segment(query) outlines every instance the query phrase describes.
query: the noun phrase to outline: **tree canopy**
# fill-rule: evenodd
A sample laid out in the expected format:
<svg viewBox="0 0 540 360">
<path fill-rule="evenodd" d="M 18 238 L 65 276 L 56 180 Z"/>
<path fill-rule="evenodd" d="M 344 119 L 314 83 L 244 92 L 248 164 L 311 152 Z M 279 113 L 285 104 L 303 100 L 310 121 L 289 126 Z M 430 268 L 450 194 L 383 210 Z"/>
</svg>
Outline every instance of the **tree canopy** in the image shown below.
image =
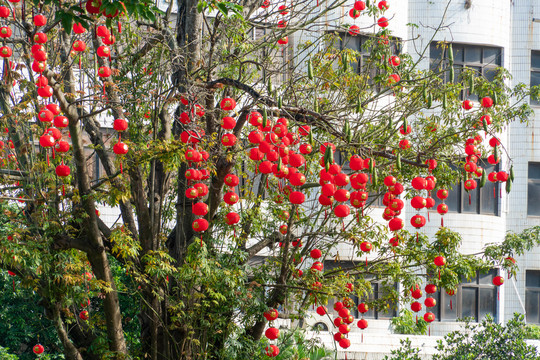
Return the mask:
<svg viewBox="0 0 540 360">
<path fill-rule="evenodd" d="M 266 326 L 278 317 L 301 320 L 312 307 L 325 316 L 327 299 L 339 298 L 344 307 L 341 326 L 351 322 L 345 310 L 352 305 L 351 296 L 367 299 L 373 278 L 414 291 L 424 280 L 452 292 L 463 277 L 499 264 L 515 272 L 512 254 L 523 252 L 538 242 L 538 230 L 508 237 L 502 245 L 488 246 L 483 254 L 459 254 L 461 236 L 442 225 L 434 239 L 419 231 L 404 230 L 405 222 L 420 230 L 426 223 L 426 206 L 444 215 L 447 190 L 462 179 L 472 192 L 487 181 L 481 159 L 490 156 L 495 163 L 507 154 L 495 136 L 511 121 L 526 121 L 531 109 L 521 101 L 530 94 L 526 86 L 508 87 L 509 72 L 501 68 L 490 82 L 470 68 L 454 75 L 451 44 L 438 43 L 445 56 L 430 69 L 421 68 L 427 49 L 411 54 L 399 52 L 408 40 L 392 37 L 385 14 L 388 4 L 356 2 L 349 15 L 327 28 L 323 18 L 346 5 L 344 1 L 277 3 L 254 1 L 171 1 L 164 12 L 148 1 L 11 1 L 0 7 L 3 67 L 3 80 L 0 89 L 1 122 L 5 130 L 2 143 L 0 267 L 11 272 L 17 288 L 34 290 L 49 326 L 54 328 L 65 359 L 254 359 L 277 355 L 279 329 Z M 48 336 L 24 338 L 36 353 L 58 352 L 59 346 Z M 388 302 L 411 302 L 411 293 L 395 291 L 363 306 L 382 307 Z M 510 165 L 488 180 L 505 182 L 509 192 L 513 176 Z M 349 27 L 350 16 L 375 18 L 370 28 Z M 344 40 L 364 35 L 362 52 L 342 46 Z M 105 221 L 99 209 L 118 210 L 117 221 Z M 347 325 L 336 339 L 343 348 L 348 348 Z M 380 200 L 386 206 L 382 219 L 370 209 Z M 399 216 L 409 201 L 418 212 Z M 435 193 L 442 203 L 435 207 Z"/>
</svg>

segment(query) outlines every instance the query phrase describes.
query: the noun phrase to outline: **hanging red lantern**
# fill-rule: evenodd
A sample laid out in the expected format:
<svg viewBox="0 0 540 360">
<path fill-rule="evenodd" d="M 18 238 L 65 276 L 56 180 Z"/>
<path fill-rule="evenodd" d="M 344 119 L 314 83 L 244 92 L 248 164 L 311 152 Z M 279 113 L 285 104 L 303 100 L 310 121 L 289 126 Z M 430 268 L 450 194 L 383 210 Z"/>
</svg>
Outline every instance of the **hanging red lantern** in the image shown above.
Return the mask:
<svg viewBox="0 0 540 360">
<path fill-rule="evenodd" d="M 45 26 L 47 22 L 47 18 L 43 15 L 40 14 L 36 15 L 35 15 L 33 19 L 34 23 L 35 26 L 38 27 Z"/>
<path fill-rule="evenodd" d="M 344 202 L 349 200 L 350 198 L 350 194 L 348 190 L 344 189 L 339 189 L 334 193 L 334 197 L 336 201 L 340 202 Z"/>
<path fill-rule="evenodd" d="M 360 250 L 363 252 L 370 252 L 373 248 L 373 247 L 372 243 L 368 242 L 369 241 L 365 241 L 360 244 Z"/>
<path fill-rule="evenodd" d="M 389 62 L 392 66 L 396 67 L 400 65 L 401 61 L 401 59 L 397 56 L 391 56 L 389 60 Z"/>
<path fill-rule="evenodd" d="M 436 306 L 436 302 L 437 303 L 435 299 L 431 297 L 427 297 L 424 301 L 425 306 L 428 308 Z"/>
<path fill-rule="evenodd" d="M 10 27 L 5 26 L 0 28 L 0 37 L 3 38 L 8 38 L 12 36 L 12 31 Z"/>
<path fill-rule="evenodd" d="M 350 347 L 351 343 L 349 339 L 348 338 L 344 338 L 339 341 L 340 348 L 341 347 L 345 349 L 349 347 Z"/>
<path fill-rule="evenodd" d="M 439 189 L 437 192 L 437 197 L 441 200 L 445 200 L 448 196 L 449 195 L 448 190 L 444 189 Z"/>
<path fill-rule="evenodd" d="M 108 36 L 106 36 L 102 38 L 102 40 L 105 45 L 109 45 L 109 46 L 114 44 L 115 42 L 115 36 L 111 34 Z"/>
<path fill-rule="evenodd" d="M 231 147 L 235 145 L 237 141 L 237 137 L 234 134 L 230 133 L 226 133 L 228 134 L 224 134 L 221 140 L 222 144 L 227 147 Z"/>
<path fill-rule="evenodd" d="M 7 46 L 4 46 L 0 47 L 0 56 L 4 58 L 8 58 L 12 56 L 12 49 Z"/>
<path fill-rule="evenodd" d="M 73 32 L 76 34 L 83 34 L 86 30 L 81 23 L 74 23 L 73 26 Z"/>
<path fill-rule="evenodd" d="M 468 110 L 472 109 L 473 105 L 472 101 L 468 100 L 466 100 L 462 102 L 462 107 L 464 110 Z"/>
<path fill-rule="evenodd" d="M 388 19 L 386 17 L 382 17 L 378 19 L 377 23 L 380 27 L 385 28 L 389 25 Z"/>
<path fill-rule="evenodd" d="M 38 88 L 37 92 L 39 96 L 45 98 L 49 98 L 52 96 L 53 92 L 52 87 L 47 85 L 47 86 L 39 88 Z"/>
<path fill-rule="evenodd" d="M 422 297 L 422 290 L 421 290 L 419 285 L 415 285 L 410 291 L 411 291 L 411 295 L 414 299 L 418 299 Z"/>
<path fill-rule="evenodd" d="M 55 171 L 58 177 L 66 177 L 70 175 L 70 170 L 69 166 L 62 164 L 61 164 L 56 167 Z"/>
<path fill-rule="evenodd" d="M 411 219 L 411 225 L 416 228 L 420 228 L 426 225 L 426 220 L 424 216 L 420 215 L 414 215 Z"/>
<path fill-rule="evenodd" d="M 360 319 L 357 324 L 358 327 L 363 330 L 367 328 L 368 327 L 368 323 L 367 320 L 363 319 Z"/>
<path fill-rule="evenodd" d="M 337 217 L 342 218 L 346 217 L 350 215 L 350 210 L 349 206 L 344 204 L 340 204 L 334 208 L 334 213 Z"/>
<path fill-rule="evenodd" d="M 396 231 L 400 230 L 404 227 L 404 223 L 402 219 L 396 217 L 392 219 L 391 219 L 388 224 L 390 230 L 392 231 Z"/>
<path fill-rule="evenodd" d="M 239 177 L 233 174 L 227 174 L 224 179 L 225 184 L 230 187 L 236 187 L 239 183 Z"/>
<path fill-rule="evenodd" d="M 318 261 L 317 261 L 312 264 L 311 268 L 310 268 L 312 273 L 319 273 L 323 271 L 324 269 L 324 267 L 322 263 Z"/>
<path fill-rule="evenodd" d="M 106 78 L 112 75 L 110 74 L 112 73 L 110 68 L 106 66 L 101 66 L 98 70 L 98 76 L 104 78 Z"/>
<path fill-rule="evenodd" d="M 202 232 L 207 230 L 209 225 L 207 220 L 202 218 L 201 219 L 197 219 L 193 221 L 192 226 L 193 230 L 197 232 Z"/>
<path fill-rule="evenodd" d="M 276 345 L 270 344 L 272 345 L 267 346 L 265 350 L 267 356 L 271 357 L 275 357 L 279 355 L 279 349 Z"/>
<path fill-rule="evenodd" d="M 10 15 L 10 9 L 8 7 L 4 6 L 0 6 L 0 17 L 3 18 L 8 18 Z"/>
<path fill-rule="evenodd" d="M 102 45 L 103 46 L 99 46 L 96 52 L 99 57 L 106 58 L 110 56 L 110 49 L 108 46 Z"/>
<path fill-rule="evenodd" d="M 265 336 L 270 340 L 274 340 L 278 338 L 279 336 L 279 329 L 278 329 L 274 327 L 269 327 L 265 332 Z"/>
<path fill-rule="evenodd" d="M 55 142 L 54 137 L 48 134 L 45 134 L 41 136 L 39 141 L 41 146 L 46 148 L 51 147 L 53 146 Z"/>
<path fill-rule="evenodd" d="M 193 204 L 192 211 L 196 216 L 205 216 L 208 212 L 208 206 L 206 203 L 202 202 L 198 202 L 198 203 Z"/>
<path fill-rule="evenodd" d="M 420 302 L 416 301 L 411 304 L 411 310 L 415 312 L 418 312 L 422 310 L 422 304 Z"/>
<path fill-rule="evenodd" d="M 493 285 L 498 286 L 499 286 L 503 285 L 504 281 L 504 278 L 501 276 L 495 276 L 492 281 Z"/>
<path fill-rule="evenodd" d="M 270 309 L 265 312 L 264 312 L 263 316 L 265 317 L 267 321 L 273 321 L 277 319 L 279 315 L 278 311 L 275 309 Z"/>
<path fill-rule="evenodd" d="M 34 38 L 34 42 L 35 42 L 38 44 L 43 44 L 47 42 L 48 38 L 46 34 L 41 32 L 39 32 L 35 34 L 33 40 Z"/>
<path fill-rule="evenodd" d="M 60 140 L 60 141 L 56 143 L 55 148 L 56 151 L 61 153 L 65 153 L 69 151 L 70 146 L 68 142 Z"/>
<path fill-rule="evenodd" d="M 433 284 L 427 284 L 425 287 L 425 292 L 428 294 L 432 294 L 436 292 L 437 290 L 437 286 Z"/>
<path fill-rule="evenodd" d="M 282 45 L 286 45 L 288 42 L 288 37 L 286 36 L 282 38 L 277 41 L 278 44 Z"/>
<path fill-rule="evenodd" d="M 239 200 L 239 198 L 237 194 L 235 192 L 231 191 L 232 192 L 227 192 L 224 196 L 224 200 L 228 205 L 232 205 L 236 204 Z"/>
<path fill-rule="evenodd" d="M 84 321 L 88 320 L 89 318 L 89 312 L 85 310 L 84 310 L 79 313 L 79 318 Z"/>
<path fill-rule="evenodd" d="M 35 354 L 38 355 L 42 354 L 44 351 L 44 347 L 40 344 L 36 344 L 32 349 Z"/>
<path fill-rule="evenodd" d="M 363 314 L 369 311 L 369 307 L 368 305 L 364 303 L 360 303 L 358 306 L 358 311 Z"/>
<path fill-rule="evenodd" d="M 435 315 L 433 313 L 429 312 L 428 312 L 424 314 L 424 320 L 429 323 L 433 322 L 435 319 Z"/>
<path fill-rule="evenodd" d="M 434 263 L 437 267 L 441 267 L 445 265 L 446 263 L 446 258 L 443 256 L 438 256 L 434 258 Z"/>
<path fill-rule="evenodd" d="M 477 185 L 477 182 L 473 179 L 467 179 L 464 184 L 465 189 L 468 191 L 470 191 L 476 189 Z"/>
<path fill-rule="evenodd" d="M 316 311 L 318 315 L 323 316 L 327 314 L 328 312 L 326 307 L 324 306 L 320 306 L 318 307 L 317 307 Z"/>
<path fill-rule="evenodd" d="M 485 97 L 481 99 L 481 103 L 482 107 L 487 108 L 488 108 L 492 107 L 494 103 L 492 99 L 489 97 Z"/>
<path fill-rule="evenodd" d="M 226 216 L 226 223 L 229 225 L 234 225 L 240 222 L 240 217 L 238 213 L 234 212 L 229 212 Z"/>
<path fill-rule="evenodd" d="M 88 13 L 93 14 L 100 14 L 101 0 L 88 0 L 85 5 L 85 7 Z M 100 36 L 99 34 L 99 30 L 98 32 L 98 36 Z"/>
<path fill-rule="evenodd" d="M 115 119 L 113 125 L 114 130 L 119 131 L 117 132 L 122 132 L 128 129 L 128 124 L 126 120 L 122 119 Z"/>
<path fill-rule="evenodd" d="M 41 122 L 45 122 L 49 123 L 53 121 L 54 115 L 51 111 L 46 108 L 42 108 L 39 112 L 38 114 L 38 118 Z"/>
<path fill-rule="evenodd" d="M 414 189 L 419 191 L 425 189 L 426 185 L 426 180 L 422 177 L 415 177 L 411 182 L 411 184 Z"/>
<path fill-rule="evenodd" d="M 498 172 L 496 177 L 497 181 L 504 182 L 506 182 L 508 179 L 509 175 L 508 173 L 504 171 L 499 171 L 501 172 Z"/>
<path fill-rule="evenodd" d="M 389 7 L 388 3 L 386 2 L 388 1 L 383 0 L 378 3 L 378 8 L 382 11 L 384 11 L 388 9 Z"/>
<path fill-rule="evenodd" d="M 411 199 L 411 205 L 414 209 L 419 210 L 425 207 L 426 207 L 427 204 L 426 199 L 421 196 L 416 196 Z"/>
<path fill-rule="evenodd" d="M 355 25 L 351 25 L 348 31 L 349 35 L 356 36 L 360 34 L 360 30 L 359 26 Z"/>
<path fill-rule="evenodd" d="M 128 153 L 129 149 L 129 148 L 126 144 L 122 142 L 119 142 L 115 144 L 113 148 L 113 152 L 117 155 L 124 155 Z"/>
<path fill-rule="evenodd" d="M 354 5 L 353 6 L 354 9 L 360 11 L 364 10 L 366 7 L 366 5 L 364 1 L 355 1 Z"/>
</svg>

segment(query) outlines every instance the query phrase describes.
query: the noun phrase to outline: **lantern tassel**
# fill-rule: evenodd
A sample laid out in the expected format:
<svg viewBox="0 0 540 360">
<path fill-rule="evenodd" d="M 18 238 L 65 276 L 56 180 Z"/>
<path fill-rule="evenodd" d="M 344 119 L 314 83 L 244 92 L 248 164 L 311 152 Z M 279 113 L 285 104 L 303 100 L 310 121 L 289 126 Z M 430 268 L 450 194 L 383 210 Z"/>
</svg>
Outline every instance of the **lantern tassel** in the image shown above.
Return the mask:
<svg viewBox="0 0 540 360">
<path fill-rule="evenodd" d="M 356 210 L 356 213 L 357 223 L 361 222 L 360 221 L 359 214 L 358 210 Z"/>
<path fill-rule="evenodd" d="M 500 299 L 499 290 L 497 290 L 497 299 L 499 302 Z"/>
<path fill-rule="evenodd" d="M 13 286 L 13 292 L 15 293 L 16 292 L 15 287 L 15 282 L 13 278 L 12 282 Z"/>
<path fill-rule="evenodd" d="M 418 315 L 416 315 L 416 324 L 418 324 Z"/>
<path fill-rule="evenodd" d="M 297 207 L 296 210 L 297 219 L 300 220 L 299 211 Z"/>
<path fill-rule="evenodd" d="M 345 231 L 345 228 L 344 221 L 342 218 L 342 231 Z"/>
<path fill-rule="evenodd" d="M 123 173 L 123 166 L 121 161 L 120 163 L 120 171 L 122 175 Z"/>
<path fill-rule="evenodd" d="M 368 259 L 366 255 L 366 265 L 365 265 L 367 269 L 368 265 Z"/>
<path fill-rule="evenodd" d="M 471 195 L 469 192 L 469 205 L 471 205 Z"/>
<path fill-rule="evenodd" d="M 502 187 L 499 187 L 500 191 L 500 198 L 502 198 Z"/>
<path fill-rule="evenodd" d="M 118 32 L 121 33 L 122 33 L 122 26 L 120 21 L 118 21 Z"/>
<path fill-rule="evenodd" d="M 48 150 L 47 152 L 47 165 L 50 166 L 50 162 Z"/>
<path fill-rule="evenodd" d="M 441 279 L 440 268 L 439 268 L 438 272 L 438 276 L 439 280 Z"/>
<path fill-rule="evenodd" d="M 428 330 L 428 336 L 432 335 L 430 333 L 431 328 L 429 325 Z"/>
<path fill-rule="evenodd" d="M 451 311 L 453 307 L 452 306 L 452 299 L 450 299 L 450 309 Z"/>
<path fill-rule="evenodd" d="M 235 226 L 233 226 L 233 238 L 236 239 L 236 235 Z"/>
<path fill-rule="evenodd" d="M 427 215 L 428 223 L 430 220 L 430 214 L 428 210 Z"/>
<path fill-rule="evenodd" d="M 65 186 L 66 185 L 62 184 L 62 194 L 64 198 L 65 196 Z"/>
<path fill-rule="evenodd" d="M 363 343 L 363 333 L 362 331 L 361 338 L 361 343 Z"/>
</svg>

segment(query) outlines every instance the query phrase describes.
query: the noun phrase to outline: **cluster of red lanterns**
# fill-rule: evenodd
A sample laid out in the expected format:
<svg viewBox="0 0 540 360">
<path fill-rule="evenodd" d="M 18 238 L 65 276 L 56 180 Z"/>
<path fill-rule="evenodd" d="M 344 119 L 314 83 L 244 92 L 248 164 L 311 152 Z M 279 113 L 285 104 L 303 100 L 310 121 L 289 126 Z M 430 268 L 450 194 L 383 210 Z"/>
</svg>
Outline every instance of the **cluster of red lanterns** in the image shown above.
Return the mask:
<svg viewBox="0 0 540 360">
<path fill-rule="evenodd" d="M 263 315 L 266 320 L 270 322 L 270 326 L 265 332 L 265 336 L 271 341 L 276 340 L 280 334 L 279 329 L 273 326 L 273 321 L 277 319 L 279 315 L 278 311 L 272 308 L 266 311 Z M 269 344 L 265 350 L 265 354 L 269 357 L 275 357 L 279 355 L 279 350 L 278 346 L 274 344 Z"/>
<path fill-rule="evenodd" d="M 355 1 L 352 8 L 349 11 L 349 15 L 352 19 L 356 19 L 360 16 L 362 11 L 366 9 L 366 3 L 363 1 Z M 381 13 L 384 13 L 389 7 L 387 0 L 383 0 L 378 2 L 377 6 Z M 377 25 L 382 28 L 386 28 L 389 24 L 389 20 L 384 16 L 377 19 Z M 350 35 L 355 36 L 360 34 L 360 28 L 356 25 L 351 25 L 348 31 Z"/>
<path fill-rule="evenodd" d="M 416 300 L 411 303 L 411 310 L 417 313 L 422 310 L 422 304 L 418 300 L 423 296 L 423 292 L 418 284 L 415 284 L 410 290 L 411 296 Z M 436 285 L 432 284 L 427 284 L 424 289 L 427 295 L 424 301 L 424 305 L 428 308 L 435 307 L 437 303 L 435 298 L 429 295 L 436 293 L 437 289 Z M 433 322 L 435 320 L 435 316 L 432 312 L 428 311 L 424 315 L 424 320 L 429 323 Z"/>
<path fill-rule="evenodd" d="M 0 27 L 0 38 L 5 39 L 12 37 L 12 30 L 8 24 L 7 19 L 10 15 L 10 9 L 5 6 L 0 6 L 0 18 L 6 19 L 2 27 Z M 13 52 L 9 46 L 5 46 L 0 47 L 0 57 L 7 59 L 11 57 Z"/>
<path fill-rule="evenodd" d="M 118 139 L 117 143 L 113 147 L 113 151 L 117 156 L 122 156 L 128 153 L 129 149 L 128 145 L 122 142 L 121 138 L 121 134 L 128 129 L 128 122 L 124 119 L 115 119 L 113 125 L 113 129 L 118 132 Z M 120 171 L 123 172 L 123 168 L 122 161 L 120 161 Z"/>
</svg>

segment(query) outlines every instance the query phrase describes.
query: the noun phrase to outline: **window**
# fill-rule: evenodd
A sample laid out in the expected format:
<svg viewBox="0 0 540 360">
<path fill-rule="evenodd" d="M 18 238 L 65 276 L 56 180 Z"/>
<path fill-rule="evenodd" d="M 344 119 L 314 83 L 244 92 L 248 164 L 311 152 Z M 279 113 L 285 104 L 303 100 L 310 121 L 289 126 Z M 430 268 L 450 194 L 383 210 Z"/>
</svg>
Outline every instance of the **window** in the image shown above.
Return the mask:
<svg viewBox="0 0 540 360">
<path fill-rule="evenodd" d="M 527 214 L 530 216 L 540 216 L 540 163 L 529 162 L 528 167 L 528 176 L 527 199 Z"/>
<path fill-rule="evenodd" d="M 355 72 L 367 72 L 369 75 L 369 84 L 373 84 L 373 80 L 380 72 L 375 64 L 369 62 L 371 49 L 370 48 L 373 41 L 377 41 L 375 38 L 364 35 L 353 36 L 347 33 L 340 33 L 340 40 L 338 44 L 340 50 L 349 49 L 356 51 L 360 54 L 357 59 L 359 61 L 352 62 L 351 64 Z M 401 47 L 399 39 L 389 39 L 389 49 L 391 54 L 396 55 L 400 54 Z"/>
<path fill-rule="evenodd" d="M 478 188 L 468 193 L 464 188 L 462 182 L 453 186 L 449 191 L 448 197 L 445 201 L 448 207 L 450 212 L 485 214 L 498 216 L 498 200 L 500 196 L 500 183 L 493 183 L 488 180 L 482 188 Z M 482 167 L 486 173 L 486 177 L 491 172 L 498 171 L 499 165 L 492 165 L 480 159 L 478 165 Z M 436 206 L 442 202 L 434 195 L 432 195 L 436 201 Z M 479 178 L 476 182 L 479 183 Z M 540 190 L 540 181 L 539 188 Z M 539 172 L 540 175 L 540 167 Z"/>
<path fill-rule="evenodd" d="M 531 69 L 530 82 L 530 86 L 536 86 L 540 85 L 540 50 L 535 50 L 531 51 Z M 533 105 L 540 105 L 540 99 L 538 98 L 531 98 L 530 102 L 532 106 Z"/>
<path fill-rule="evenodd" d="M 526 319 L 527 323 L 533 323 L 540 324 L 540 270 L 527 270 L 526 273 L 526 306 L 525 304 L 526 312 Z"/>
<path fill-rule="evenodd" d="M 460 75 L 465 67 L 474 70 L 478 76 L 484 76 L 489 82 L 494 79 L 496 72 L 496 68 L 502 66 L 502 49 L 497 47 L 489 47 L 485 46 L 460 44 L 452 43 L 454 59 L 454 75 L 455 81 L 459 81 Z M 430 44 L 430 69 L 435 71 L 444 68 L 448 65 L 448 48 L 443 49 L 438 43 L 435 42 Z M 461 97 L 473 100 L 477 100 L 477 96 L 466 93 L 463 93 Z M 445 82 L 449 81 L 450 72 L 446 72 L 443 78 Z"/>
<path fill-rule="evenodd" d="M 353 301 L 354 305 L 350 307 L 351 314 L 356 318 L 360 318 L 362 314 L 358 313 L 358 304 L 364 301 L 368 301 L 371 302 L 379 300 L 378 305 L 381 307 L 378 309 L 374 309 L 375 306 L 370 306 L 370 310 L 362 316 L 365 318 L 378 319 L 389 319 L 397 315 L 396 306 L 395 302 L 382 301 L 383 298 L 389 295 L 393 291 L 397 292 L 398 288 L 397 283 L 391 284 L 387 284 L 382 281 L 371 280 L 372 292 L 369 296 L 369 298 L 361 300 L 355 295 L 350 295 L 351 300 Z M 356 266 L 360 266 L 365 263 L 361 261 L 360 262 L 344 261 L 340 262 L 330 261 L 325 261 L 324 266 L 326 271 L 340 268 L 347 269 Z M 343 301 L 336 299 L 329 299 L 327 307 L 329 312 L 333 317 L 337 316 L 337 312 L 333 309 L 336 301 Z"/>
<path fill-rule="evenodd" d="M 461 318 L 470 317 L 475 319 L 475 321 L 479 321 L 489 314 L 496 320 L 497 318 L 497 287 L 493 285 L 492 280 L 497 274 L 497 270 L 493 269 L 485 273 L 478 272 L 475 277 L 470 280 L 464 278 L 453 295 L 450 295 L 444 291 L 439 291 L 432 296 L 437 300 L 437 305 L 430 309 L 436 316 L 439 321 L 454 321 Z"/>
</svg>

